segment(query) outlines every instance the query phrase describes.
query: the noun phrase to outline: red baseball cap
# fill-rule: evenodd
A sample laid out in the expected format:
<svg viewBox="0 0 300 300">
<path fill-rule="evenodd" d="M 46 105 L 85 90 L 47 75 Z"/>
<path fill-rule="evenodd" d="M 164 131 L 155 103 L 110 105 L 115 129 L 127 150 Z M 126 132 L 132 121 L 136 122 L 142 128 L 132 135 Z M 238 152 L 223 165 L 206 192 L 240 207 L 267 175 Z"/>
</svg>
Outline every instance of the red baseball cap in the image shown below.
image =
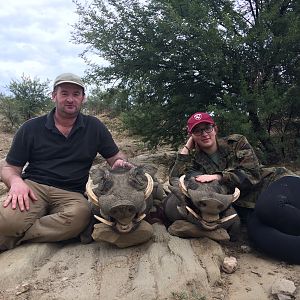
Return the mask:
<svg viewBox="0 0 300 300">
<path fill-rule="evenodd" d="M 215 123 L 212 118 L 208 113 L 202 112 L 195 112 L 188 120 L 187 125 L 188 129 L 188 133 L 191 133 L 193 128 L 197 125 L 201 123 L 204 123 L 215 124 Z"/>
</svg>

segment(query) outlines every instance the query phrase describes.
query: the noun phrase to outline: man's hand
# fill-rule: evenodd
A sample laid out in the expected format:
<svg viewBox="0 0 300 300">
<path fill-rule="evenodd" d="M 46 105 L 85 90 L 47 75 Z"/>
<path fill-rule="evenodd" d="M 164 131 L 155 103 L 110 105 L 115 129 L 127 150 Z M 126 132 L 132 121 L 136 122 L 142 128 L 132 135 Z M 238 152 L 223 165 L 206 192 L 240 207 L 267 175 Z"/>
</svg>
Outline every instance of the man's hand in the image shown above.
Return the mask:
<svg viewBox="0 0 300 300">
<path fill-rule="evenodd" d="M 123 168 L 130 169 L 134 167 L 134 165 L 126 161 L 121 158 L 117 159 L 116 159 L 112 166 L 112 169 L 121 168 Z"/>
<path fill-rule="evenodd" d="M 208 175 L 209 174 L 205 174 L 203 175 L 199 175 L 195 177 L 195 180 L 198 182 L 204 183 L 206 182 L 210 182 L 214 180 L 216 180 L 220 181 L 222 178 L 222 176 L 218 174 Z"/>
<path fill-rule="evenodd" d="M 8 207 L 11 203 L 11 208 L 16 210 L 18 206 L 20 210 L 20 211 L 24 211 L 26 208 L 27 212 L 30 208 L 30 200 L 32 201 L 36 201 L 37 199 L 34 193 L 28 186 L 21 178 L 15 178 L 12 183 L 6 199 L 3 204 L 3 207 Z"/>
</svg>

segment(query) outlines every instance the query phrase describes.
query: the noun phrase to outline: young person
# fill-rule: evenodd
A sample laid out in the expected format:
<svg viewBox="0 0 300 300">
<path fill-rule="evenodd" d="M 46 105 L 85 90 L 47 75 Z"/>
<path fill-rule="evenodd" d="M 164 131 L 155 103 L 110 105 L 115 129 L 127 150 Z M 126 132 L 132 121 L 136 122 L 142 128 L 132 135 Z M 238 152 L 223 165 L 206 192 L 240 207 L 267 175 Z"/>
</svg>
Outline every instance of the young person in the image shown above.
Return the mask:
<svg viewBox="0 0 300 300">
<path fill-rule="evenodd" d="M 232 188 L 236 187 L 240 189 L 241 194 L 235 205 L 239 213 L 246 211 L 249 218 L 249 235 L 254 242 L 256 246 L 272 256 L 293 262 L 300 263 L 300 256 L 296 253 L 300 245 L 300 203 L 298 195 L 300 191 L 300 178 L 290 171 L 283 167 L 265 168 L 261 166 L 252 147 L 244 136 L 238 134 L 234 134 L 221 138 L 217 138 L 218 127 L 210 115 L 205 112 L 195 112 L 188 120 L 187 125 L 189 137 L 186 143 L 178 154 L 169 176 L 171 185 L 177 185 L 179 177 L 184 174 L 194 177 L 199 184 L 216 180 Z M 177 203 L 165 203 L 166 215 L 174 215 L 173 211 Z M 290 247 L 285 247 L 286 242 Z M 255 213 L 251 214 L 254 208 Z"/>
</svg>

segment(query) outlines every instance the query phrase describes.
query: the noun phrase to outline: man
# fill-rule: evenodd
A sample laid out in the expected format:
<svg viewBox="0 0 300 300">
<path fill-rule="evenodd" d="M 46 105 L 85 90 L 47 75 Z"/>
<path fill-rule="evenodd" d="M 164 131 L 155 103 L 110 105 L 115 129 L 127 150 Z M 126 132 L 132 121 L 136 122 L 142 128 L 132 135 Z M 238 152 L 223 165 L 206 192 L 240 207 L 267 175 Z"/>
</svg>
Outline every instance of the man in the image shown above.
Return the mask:
<svg viewBox="0 0 300 300">
<path fill-rule="evenodd" d="M 40 242 L 53 242 L 73 238 L 83 231 L 90 221 L 91 213 L 89 204 L 84 194 L 90 168 L 97 153 L 101 154 L 112 168 L 121 167 L 132 167 L 125 160 L 124 154 L 120 152 L 110 133 L 103 123 L 95 117 L 84 115 L 79 111 L 85 99 L 85 85 L 79 76 L 69 73 L 65 73 L 58 76 L 54 82 L 52 97 L 55 107 L 49 114 L 26 121 L 20 128 L 16 134 L 2 169 L 0 177 L 9 189 L 7 196 L 0 208 L 0 250 L 10 249 L 25 241 Z"/>
</svg>

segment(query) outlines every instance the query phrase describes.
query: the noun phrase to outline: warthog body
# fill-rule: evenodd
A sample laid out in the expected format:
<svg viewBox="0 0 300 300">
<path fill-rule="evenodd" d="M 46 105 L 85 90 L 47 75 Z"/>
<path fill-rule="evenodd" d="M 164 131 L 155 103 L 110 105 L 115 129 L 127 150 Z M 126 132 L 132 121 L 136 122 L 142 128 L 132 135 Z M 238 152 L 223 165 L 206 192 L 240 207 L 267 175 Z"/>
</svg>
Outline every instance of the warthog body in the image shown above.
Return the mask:
<svg viewBox="0 0 300 300">
<path fill-rule="evenodd" d="M 234 193 L 229 194 L 228 188 L 224 185 L 221 185 L 218 181 L 214 181 L 206 183 L 202 183 L 196 182 L 194 178 L 186 180 L 184 176 L 180 178 L 178 187 L 170 186 L 171 193 L 165 203 L 165 211 L 166 215 L 171 222 L 175 222 L 177 220 L 185 220 L 198 226 L 201 230 L 212 231 L 221 228 L 228 230 L 233 240 L 235 239 L 240 223 L 239 218 L 235 210 L 231 205 L 239 196 L 239 190 L 235 189 Z"/>
</svg>

